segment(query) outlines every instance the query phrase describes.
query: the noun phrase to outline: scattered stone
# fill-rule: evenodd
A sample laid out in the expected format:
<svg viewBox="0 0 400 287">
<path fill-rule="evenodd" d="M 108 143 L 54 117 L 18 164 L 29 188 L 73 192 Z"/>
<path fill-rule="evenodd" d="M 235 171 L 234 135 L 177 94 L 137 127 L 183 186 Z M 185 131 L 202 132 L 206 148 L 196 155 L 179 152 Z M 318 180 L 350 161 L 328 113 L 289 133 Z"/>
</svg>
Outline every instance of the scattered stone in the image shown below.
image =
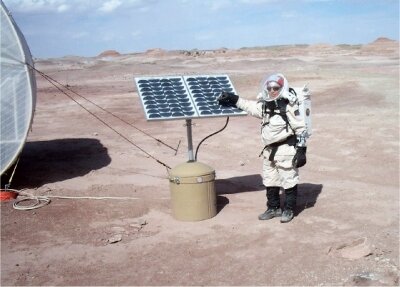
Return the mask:
<svg viewBox="0 0 400 287">
<path fill-rule="evenodd" d="M 107 240 L 107 243 L 112 244 L 118 242 L 122 240 L 122 235 L 120 234 L 116 234 L 114 235 Z"/>
<path fill-rule="evenodd" d="M 137 222 L 130 224 L 130 227 L 137 229 L 137 231 L 140 231 L 143 227 L 143 226 L 147 225 L 147 221 L 144 219 L 139 219 Z"/>
<path fill-rule="evenodd" d="M 143 225 L 147 225 L 147 221 L 144 219 L 139 219 L 138 222 L 140 224 L 143 226 Z"/>
<path fill-rule="evenodd" d="M 328 254 L 352 260 L 357 259 L 368 256 L 372 254 L 372 250 L 369 244 L 368 243 L 366 238 L 360 238 L 348 243 L 341 244 L 335 247 L 330 247 L 328 251 Z"/>
<path fill-rule="evenodd" d="M 353 284 L 351 285 L 360 286 L 367 286 L 376 285 L 372 283 L 378 282 L 379 276 L 373 273 L 367 272 L 362 272 L 362 273 L 352 276 L 350 282 Z"/>
</svg>

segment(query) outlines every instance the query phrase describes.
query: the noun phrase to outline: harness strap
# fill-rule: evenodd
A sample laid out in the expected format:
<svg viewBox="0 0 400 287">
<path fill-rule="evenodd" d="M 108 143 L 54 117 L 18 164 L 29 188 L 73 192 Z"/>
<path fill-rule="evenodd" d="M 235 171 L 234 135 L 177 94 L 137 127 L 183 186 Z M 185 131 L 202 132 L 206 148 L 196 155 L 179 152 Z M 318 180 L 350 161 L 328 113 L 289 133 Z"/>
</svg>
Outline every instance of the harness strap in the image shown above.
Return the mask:
<svg viewBox="0 0 400 287">
<path fill-rule="evenodd" d="M 274 158 L 277 151 L 278 147 L 282 145 L 287 144 L 290 146 L 296 146 L 297 141 L 297 137 L 294 135 L 289 136 L 289 137 L 282 141 L 273 143 L 269 145 L 266 145 L 262 150 L 259 156 L 261 156 L 266 148 L 271 147 L 271 152 L 269 157 L 269 161 L 274 161 Z"/>
<path fill-rule="evenodd" d="M 278 148 L 276 145 L 274 148 L 273 146 L 269 157 L 270 158 L 268 158 L 270 162 L 274 161 L 274 158 Z"/>
<path fill-rule="evenodd" d="M 273 117 L 274 115 L 278 115 L 282 117 L 286 124 L 286 130 L 287 132 L 290 125 L 286 112 L 286 108 L 289 101 L 286 99 L 281 98 L 277 100 L 270 102 L 264 102 L 263 109 L 263 117 L 265 113 L 266 114 L 270 116 L 268 117 Z"/>
</svg>

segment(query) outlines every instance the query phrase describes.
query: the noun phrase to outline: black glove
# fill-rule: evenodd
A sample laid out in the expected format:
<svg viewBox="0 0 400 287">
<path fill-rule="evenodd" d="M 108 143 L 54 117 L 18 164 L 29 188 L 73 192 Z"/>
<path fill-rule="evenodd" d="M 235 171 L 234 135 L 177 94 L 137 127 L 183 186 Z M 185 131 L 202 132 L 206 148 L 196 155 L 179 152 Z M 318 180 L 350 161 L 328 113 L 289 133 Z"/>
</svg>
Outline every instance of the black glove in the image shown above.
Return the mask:
<svg viewBox="0 0 400 287">
<path fill-rule="evenodd" d="M 236 104 L 239 98 L 240 97 L 232 93 L 223 91 L 220 96 L 217 98 L 219 105 L 226 106 L 231 106 L 236 107 Z"/>
<path fill-rule="evenodd" d="M 296 147 L 297 150 L 292 162 L 293 166 L 297 168 L 304 166 L 306 163 L 306 147 Z"/>
</svg>

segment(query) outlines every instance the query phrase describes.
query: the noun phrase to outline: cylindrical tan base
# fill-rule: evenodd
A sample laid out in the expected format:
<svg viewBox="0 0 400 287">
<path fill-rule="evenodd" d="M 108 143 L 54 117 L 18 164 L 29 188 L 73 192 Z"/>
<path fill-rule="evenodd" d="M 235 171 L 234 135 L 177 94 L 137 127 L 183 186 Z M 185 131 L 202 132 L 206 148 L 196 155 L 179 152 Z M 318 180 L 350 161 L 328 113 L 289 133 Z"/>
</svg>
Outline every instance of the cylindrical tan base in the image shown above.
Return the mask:
<svg viewBox="0 0 400 287">
<path fill-rule="evenodd" d="M 208 219 L 214 217 L 216 213 L 215 172 L 212 168 L 204 164 L 197 162 L 188 162 L 179 165 L 172 169 L 169 176 L 170 184 L 172 212 L 175 219 L 185 221 L 198 221 Z"/>
</svg>

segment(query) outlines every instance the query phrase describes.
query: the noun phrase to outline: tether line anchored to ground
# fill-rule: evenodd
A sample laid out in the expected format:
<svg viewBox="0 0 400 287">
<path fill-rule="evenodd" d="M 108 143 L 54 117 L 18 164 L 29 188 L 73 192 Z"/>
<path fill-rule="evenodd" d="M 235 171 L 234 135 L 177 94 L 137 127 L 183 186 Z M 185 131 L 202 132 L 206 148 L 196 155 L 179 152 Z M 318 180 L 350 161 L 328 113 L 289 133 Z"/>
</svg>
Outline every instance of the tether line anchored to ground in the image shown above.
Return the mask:
<svg viewBox="0 0 400 287">
<path fill-rule="evenodd" d="M 121 118 L 107 110 L 85 97 L 74 91 L 69 87 L 65 85 L 62 84 L 56 80 L 45 74 L 36 70 L 37 71 L 43 76 L 48 78 L 52 81 L 56 83 L 69 91 L 74 94 L 80 97 L 94 105 L 103 111 L 111 115 L 121 121 L 127 124 L 140 132 L 153 139 L 164 145 L 169 148 L 177 152 L 177 148 L 175 148 L 171 146 L 159 139 L 154 137 L 146 132 L 142 130 L 130 123 Z M 179 148 L 179 144 L 178 142 L 178 146 Z"/>
<path fill-rule="evenodd" d="M 65 85 L 62 84 L 48 75 L 40 71 L 33 67 L 32 68 L 48 80 L 50 80 L 74 94 L 80 97 L 94 105 L 103 111 L 109 114 L 128 125 L 132 127 L 138 131 L 155 140 L 167 147 L 173 150 L 177 153 L 180 143 L 180 140 L 177 148 L 175 148 L 155 137 L 140 129 L 131 123 L 121 118 L 109 111 L 105 109 L 89 99 L 81 95 L 73 90 L 69 87 Z"/>
<path fill-rule="evenodd" d="M 66 89 L 81 97 L 110 114 L 118 118 L 133 127 L 133 125 L 123 120 L 111 113 L 105 110 L 96 104 L 84 97 L 73 91 L 64 85 L 55 80 L 46 74 L 38 70 L 34 67 L 26 63 L 27 65 L 38 73 L 44 78 L 52 85 L 58 90 L 69 98 L 90 114 L 102 123 L 128 142 L 154 160 L 168 169 L 172 169 L 168 165 L 158 159 L 136 144 L 128 138 L 119 132 L 99 117 L 95 114 L 89 110 L 58 86 L 60 86 L 61 86 Z M 158 141 L 166 145 L 161 140 L 155 139 Z M 176 151 L 177 150 L 167 145 L 169 147 Z M 141 130 L 135 127 L 136 129 Z"/>
</svg>

